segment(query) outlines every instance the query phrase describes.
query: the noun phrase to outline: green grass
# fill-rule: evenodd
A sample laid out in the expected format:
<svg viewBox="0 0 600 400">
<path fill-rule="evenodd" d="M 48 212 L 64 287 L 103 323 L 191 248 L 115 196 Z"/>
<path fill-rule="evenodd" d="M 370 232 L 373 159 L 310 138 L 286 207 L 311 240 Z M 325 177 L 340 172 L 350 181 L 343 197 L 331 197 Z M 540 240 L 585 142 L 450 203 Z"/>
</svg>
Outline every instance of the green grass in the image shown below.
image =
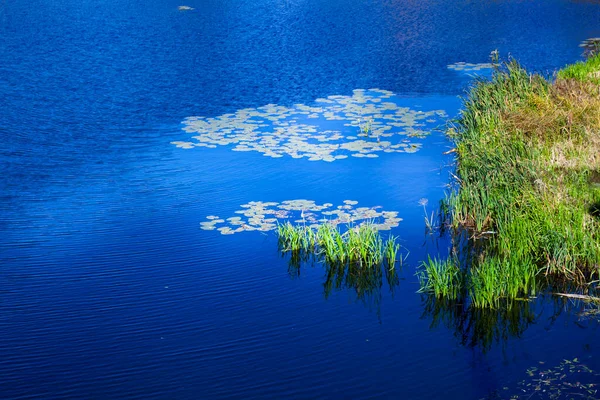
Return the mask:
<svg viewBox="0 0 600 400">
<path fill-rule="evenodd" d="M 432 294 L 436 297 L 442 297 L 451 300 L 459 299 L 464 288 L 464 273 L 459 266 L 457 260 L 451 258 L 446 260 L 434 259 L 428 258 L 428 261 L 421 264 L 418 274 L 421 285 L 420 293 L 428 293 Z"/>
<path fill-rule="evenodd" d="M 584 62 L 579 62 L 568 66 L 558 72 L 557 76 L 561 79 L 575 79 L 581 82 L 591 81 L 600 84 L 600 52 L 597 53 Z"/>
<path fill-rule="evenodd" d="M 459 268 L 454 261 L 429 260 L 421 270 L 422 290 L 451 297 L 465 288 L 474 307 L 496 307 L 537 292 L 544 280 L 584 283 L 597 279 L 600 267 L 600 186 L 595 182 L 600 176 L 600 80 L 595 79 L 600 70 L 600 55 L 561 70 L 553 83 L 538 75 L 529 74 L 514 60 L 495 72 L 491 81 L 477 81 L 465 100 L 463 113 L 449 133 L 456 145 L 457 161 L 457 180 L 443 207 L 456 234 L 467 232 L 469 245 L 460 250 L 469 259 Z"/>
<path fill-rule="evenodd" d="M 289 222 L 278 225 L 277 231 L 280 249 L 284 253 L 291 252 L 293 257 L 304 260 L 313 257 L 323 261 L 328 265 L 342 266 L 347 265 L 357 266 L 361 268 L 373 268 L 383 266 L 389 269 L 394 269 L 398 263 L 402 262 L 403 258 L 398 256 L 400 245 L 396 243 L 397 238 L 391 235 L 385 242 L 379 232 L 370 224 L 362 224 L 357 227 L 350 227 L 344 232 L 329 224 L 323 224 L 317 229 L 302 225 L 293 225 Z"/>
</svg>

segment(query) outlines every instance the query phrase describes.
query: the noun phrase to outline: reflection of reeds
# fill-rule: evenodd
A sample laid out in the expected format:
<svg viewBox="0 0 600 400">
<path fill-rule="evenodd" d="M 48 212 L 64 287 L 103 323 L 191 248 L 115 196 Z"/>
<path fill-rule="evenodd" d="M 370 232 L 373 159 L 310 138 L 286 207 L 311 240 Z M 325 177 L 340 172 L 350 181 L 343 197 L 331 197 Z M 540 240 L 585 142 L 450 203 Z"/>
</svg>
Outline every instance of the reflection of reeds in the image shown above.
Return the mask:
<svg viewBox="0 0 600 400">
<path fill-rule="evenodd" d="M 431 318 L 431 328 L 442 325 L 453 331 L 456 337 L 463 346 L 478 347 L 485 351 L 489 350 L 494 343 L 502 343 L 511 338 L 520 338 L 531 324 L 535 323 L 537 318 L 534 303 L 527 301 L 516 301 L 510 305 L 503 305 L 495 309 L 474 307 L 468 304 L 467 298 L 462 297 L 452 300 L 443 297 L 428 296 L 424 298 L 424 310 L 423 317 Z"/>
</svg>

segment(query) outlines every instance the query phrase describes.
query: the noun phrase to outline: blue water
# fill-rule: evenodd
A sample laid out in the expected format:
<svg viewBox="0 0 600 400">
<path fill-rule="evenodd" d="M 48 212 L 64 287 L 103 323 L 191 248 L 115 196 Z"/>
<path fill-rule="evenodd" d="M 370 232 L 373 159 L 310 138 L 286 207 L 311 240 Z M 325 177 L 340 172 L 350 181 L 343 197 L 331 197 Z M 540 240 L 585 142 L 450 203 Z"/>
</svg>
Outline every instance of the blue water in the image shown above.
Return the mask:
<svg viewBox="0 0 600 400">
<path fill-rule="evenodd" d="M 600 371 L 597 323 L 577 317 L 578 307 L 541 297 L 512 319 L 447 312 L 419 295 L 415 266 L 428 255 L 447 252 L 447 243 L 425 236 L 421 198 L 429 199 L 430 212 L 444 194 L 453 157 L 441 154 L 452 147 L 441 131 L 434 131 L 415 154 L 384 154 L 375 159 L 351 158 L 328 163 L 235 152 L 225 146 L 187 150 L 177 148 L 170 142 L 190 139 L 180 123 L 188 116 L 210 117 L 271 103 L 289 106 L 332 95 L 350 95 L 355 88 L 392 90 L 414 108 L 441 107 L 452 117 L 471 78 L 446 66 L 458 62 L 485 63 L 494 48 L 545 74 L 581 58 L 580 41 L 600 35 L 600 4 L 596 1 L 510 1 L 288 0 L 156 2 L 0 0 L 0 399 L 99 398 L 177 398 L 480 398 L 525 378 L 525 369 L 540 362 L 550 364 L 577 357 Z M 275 233 L 245 232 L 229 236 L 199 229 L 199 222 L 211 214 L 228 216 L 249 200 L 278 201 L 302 198 L 337 204 L 348 199 L 398 212 L 404 220 L 392 231 L 410 254 L 393 291 L 384 284 L 372 297 L 358 299 L 354 290 L 342 288 L 324 296 L 324 269 L 303 265 L 299 277 L 288 273 L 288 260 L 278 254 Z M 196 10 L 177 11 L 185 3 Z"/>
</svg>

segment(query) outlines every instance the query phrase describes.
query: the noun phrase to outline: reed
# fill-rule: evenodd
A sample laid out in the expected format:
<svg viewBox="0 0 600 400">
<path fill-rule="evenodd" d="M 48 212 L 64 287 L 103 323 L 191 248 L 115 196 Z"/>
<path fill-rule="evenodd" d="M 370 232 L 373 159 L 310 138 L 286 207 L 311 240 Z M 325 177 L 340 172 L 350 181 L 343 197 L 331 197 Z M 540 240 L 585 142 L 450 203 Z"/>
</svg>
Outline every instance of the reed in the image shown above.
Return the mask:
<svg viewBox="0 0 600 400">
<path fill-rule="evenodd" d="M 420 293 L 427 293 L 432 294 L 436 297 L 441 297 L 453 300 L 459 298 L 464 289 L 465 277 L 463 272 L 459 266 L 457 260 L 453 258 L 443 260 L 436 258 L 430 258 L 429 256 L 427 261 L 421 264 L 417 274 L 418 274 L 421 286 Z"/>
<path fill-rule="evenodd" d="M 422 290 L 452 297 L 456 291 L 448 289 L 446 285 L 464 285 L 474 307 L 493 307 L 539 291 L 542 280 L 586 283 L 598 278 L 600 270 L 600 219 L 595 211 L 600 209 L 600 187 L 595 182 L 600 173 L 600 79 L 600 53 L 587 61 L 566 68 L 558 73 L 554 81 L 529 73 L 513 60 L 496 70 L 491 81 L 477 81 L 465 99 L 463 112 L 449 133 L 456 145 L 457 162 L 456 181 L 442 208 L 455 233 L 467 232 L 469 245 L 459 250 L 468 255 L 468 262 L 459 268 L 465 276 L 464 281 L 456 280 L 457 271 L 453 261 L 429 260 L 422 270 Z"/>
<path fill-rule="evenodd" d="M 316 229 L 303 225 L 293 225 L 289 222 L 278 225 L 277 231 L 280 250 L 285 253 L 300 254 L 322 260 L 329 265 L 350 265 L 362 268 L 371 268 L 385 266 L 389 269 L 394 269 L 397 264 L 403 261 L 403 257 L 397 258 L 401 246 L 396 243 L 397 237 L 391 236 L 384 242 L 379 232 L 372 224 L 366 223 L 355 227 L 351 226 L 344 232 L 329 224 L 323 224 Z"/>
</svg>

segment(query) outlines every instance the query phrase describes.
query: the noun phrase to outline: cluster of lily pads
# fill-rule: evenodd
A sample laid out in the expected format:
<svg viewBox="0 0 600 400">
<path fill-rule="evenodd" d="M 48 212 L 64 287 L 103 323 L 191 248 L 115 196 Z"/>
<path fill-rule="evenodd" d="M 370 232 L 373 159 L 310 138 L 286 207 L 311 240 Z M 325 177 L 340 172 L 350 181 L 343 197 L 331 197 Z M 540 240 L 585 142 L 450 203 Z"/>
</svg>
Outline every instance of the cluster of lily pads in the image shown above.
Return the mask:
<svg viewBox="0 0 600 400">
<path fill-rule="evenodd" d="M 588 56 L 592 56 L 597 53 L 600 52 L 600 37 L 596 37 L 592 38 L 589 38 L 581 42 L 579 46 L 583 48 L 584 50 L 584 55 Z"/>
<path fill-rule="evenodd" d="M 443 110 L 422 111 L 400 106 L 393 92 L 377 89 L 364 90 L 356 89 L 351 97 L 340 95 L 317 99 L 314 105 L 297 104 L 290 107 L 272 104 L 256 108 L 247 108 L 212 118 L 202 117 L 188 117 L 183 121 L 184 131 L 193 134 L 194 141 L 175 141 L 171 143 L 180 148 L 191 149 L 196 147 L 215 148 L 219 146 L 232 146 L 232 151 L 247 152 L 258 152 L 268 157 L 278 158 L 287 155 L 293 158 L 306 158 L 311 161 L 325 161 L 330 162 L 350 156 L 372 158 L 378 157 L 378 153 L 413 153 L 422 146 L 416 139 L 424 138 L 432 128 L 440 124 L 447 115 Z"/>
<path fill-rule="evenodd" d="M 215 215 L 206 216 L 206 221 L 200 223 L 200 228 L 204 230 L 218 230 L 221 234 L 226 235 L 247 231 L 274 231 L 281 222 L 291 222 L 297 224 L 303 224 L 308 227 L 315 228 L 325 224 L 335 227 L 339 225 L 349 225 L 358 226 L 367 223 L 377 230 L 388 230 L 398 226 L 401 219 L 396 211 L 383 211 L 381 206 L 371 207 L 355 207 L 359 202 L 351 200 L 345 200 L 342 205 L 335 206 L 331 203 L 318 204 L 311 200 L 298 199 L 300 200 L 288 200 L 281 202 L 271 202 L 253 201 L 242 205 L 240 210 L 234 211 L 237 215 L 225 219 Z"/>
<path fill-rule="evenodd" d="M 470 73 L 479 71 L 483 71 L 490 70 L 499 65 L 498 64 L 490 63 L 477 63 L 457 62 L 447 66 L 448 69 L 461 72 Z"/>
<path fill-rule="evenodd" d="M 600 46 L 600 37 L 596 37 L 594 38 L 589 38 L 585 40 L 580 43 L 579 47 L 588 48 L 592 48 Z"/>
</svg>

